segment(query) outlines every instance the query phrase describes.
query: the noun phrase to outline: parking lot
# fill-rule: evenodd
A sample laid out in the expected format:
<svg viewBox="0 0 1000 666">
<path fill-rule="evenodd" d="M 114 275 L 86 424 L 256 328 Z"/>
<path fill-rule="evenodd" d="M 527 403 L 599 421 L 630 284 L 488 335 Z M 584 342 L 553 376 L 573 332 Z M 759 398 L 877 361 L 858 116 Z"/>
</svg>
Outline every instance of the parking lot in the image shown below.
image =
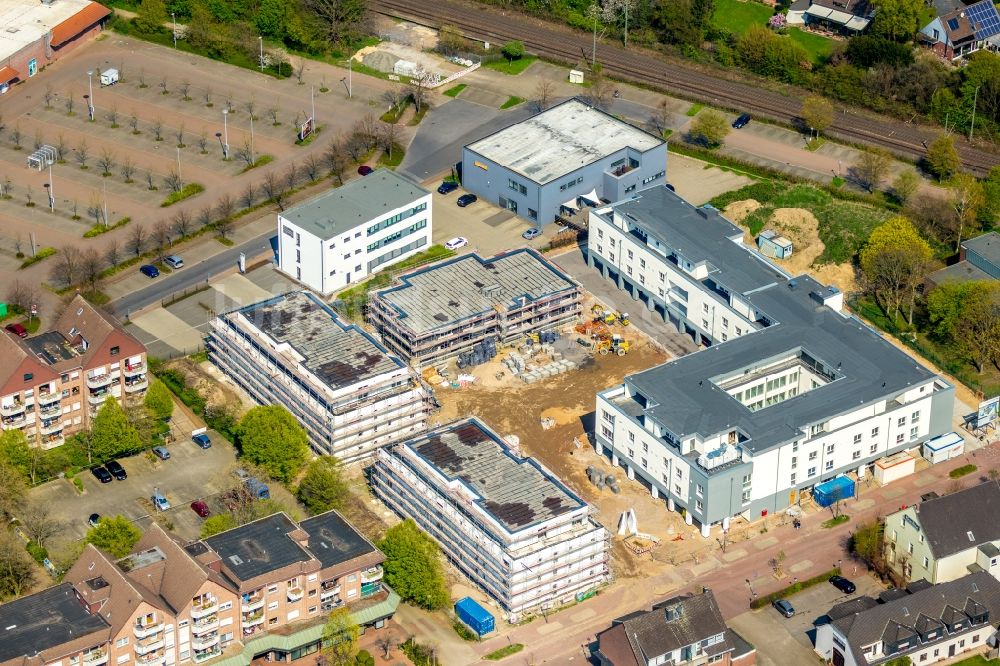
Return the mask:
<svg viewBox="0 0 1000 666">
<path fill-rule="evenodd" d="M 816 625 L 825 621 L 825 614 L 832 606 L 852 598 L 866 594 L 875 597 L 885 589 L 873 578 L 864 573 L 851 578 L 858 588 L 854 595 L 845 595 L 831 584 L 823 583 L 812 587 L 788 598 L 797 612 L 790 618 L 785 618 L 770 606 L 754 611 L 750 611 L 729 620 L 728 624 L 757 647 L 758 654 L 758 664 L 762 666 L 783 666 L 787 664 L 799 664 L 814 663 L 818 658 L 813 649 Z"/>
</svg>

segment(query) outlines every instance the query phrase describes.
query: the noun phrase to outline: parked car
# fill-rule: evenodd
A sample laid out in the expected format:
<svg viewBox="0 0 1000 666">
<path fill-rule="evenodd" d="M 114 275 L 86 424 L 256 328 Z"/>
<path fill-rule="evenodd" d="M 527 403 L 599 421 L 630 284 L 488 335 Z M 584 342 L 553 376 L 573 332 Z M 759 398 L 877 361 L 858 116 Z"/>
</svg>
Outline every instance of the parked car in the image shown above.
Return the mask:
<svg viewBox="0 0 1000 666">
<path fill-rule="evenodd" d="M 127 479 L 127 472 L 119 462 L 115 461 L 109 461 L 105 466 L 108 472 L 110 472 L 116 479 L 121 480 Z"/>
<path fill-rule="evenodd" d="M 154 492 L 150 499 L 154 507 L 158 511 L 165 511 L 170 509 L 171 505 L 164 495 L 158 492 Z"/>
<path fill-rule="evenodd" d="M 195 500 L 197 501 L 192 502 L 190 506 L 193 511 L 200 517 L 205 518 L 209 516 L 211 512 L 208 506 L 205 502 L 200 500 Z"/>
<path fill-rule="evenodd" d="M 445 248 L 451 250 L 455 250 L 465 246 L 468 244 L 468 240 L 463 237 L 455 237 L 445 243 Z"/>
<path fill-rule="evenodd" d="M 454 181 L 446 181 L 441 184 L 437 190 L 438 193 L 444 195 L 448 194 L 458 189 L 458 183 Z"/>
<path fill-rule="evenodd" d="M 162 460 L 166 460 L 170 458 L 170 454 L 166 447 L 162 446 L 157 446 L 152 449 L 153 454 Z"/>
<path fill-rule="evenodd" d="M 112 482 L 113 478 L 106 468 L 102 466 L 99 466 L 92 469 L 92 474 L 103 484 Z"/>
<path fill-rule="evenodd" d="M 92 527 L 96 527 L 101 519 L 100 515 L 96 513 L 92 513 L 88 518 L 88 524 Z"/>
<path fill-rule="evenodd" d="M 522 233 L 522 238 L 526 240 L 531 240 L 541 235 L 541 231 L 538 227 L 533 227 Z"/>
<path fill-rule="evenodd" d="M 140 268 L 140 272 L 144 275 L 150 278 L 155 278 L 159 276 L 159 271 L 155 266 L 151 265 L 142 265 Z"/>
<path fill-rule="evenodd" d="M 856 585 L 848 579 L 839 575 L 833 575 L 829 580 L 830 583 L 845 594 L 853 594 L 856 590 Z"/>
<path fill-rule="evenodd" d="M 164 262 L 169 266 L 174 269 L 178 269 L 184 266 L 183 260 L 180 256 L 176 255 L 169 255 L 164 258 Z"/>
<path fill-rule="evenodd" d="M 26 328 L 22 325 L 18 323 L 12 323 L 5 326 L 6 330 L 22 338 L 28 337 L 28 332 Z"/>
<path fill-rule="evenodd" d="M 791 603 L 784 599 L 778 599 L 772 602 L 773 607 L 787 619 L 795 615 L 795 610 Z"/>
<path fill-rule="evenodd" d="M 751 116 L 747 113 L 743 113 L 733 122 L 732 127 L 735 129 L 741 129 L 747 125 L 751 120 Z"/>
<path fill-rule="evenodd" d="M 474 203 L 478 200 L 477 196 L 473 194 L 464 194 L 457 199 L 457 205 L 460 207 L 465 207 Z"/>
<path fill-rule="evenodd" d="M 373 168 L 367 165 L 362 165 L 357 168 L 357 173 L 362 176 L 367 176 L 375 170 Z"/>
<path fill-rule="evenodd" d="M 199 433 L 199 434 L 192 436 L 192 440 L 202 449 L 207 449 L 211 448 L 211 442 L 209 437 L 204 433 Z"/>
</svg>

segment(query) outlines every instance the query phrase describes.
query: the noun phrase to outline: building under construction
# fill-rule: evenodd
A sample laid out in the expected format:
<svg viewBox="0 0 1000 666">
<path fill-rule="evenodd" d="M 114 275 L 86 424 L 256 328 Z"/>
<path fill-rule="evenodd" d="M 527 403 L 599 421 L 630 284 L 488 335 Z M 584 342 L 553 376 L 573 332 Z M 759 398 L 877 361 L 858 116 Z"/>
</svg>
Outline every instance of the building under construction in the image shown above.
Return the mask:
<svg viewBox="0 0 1000 666">
<path fill-rule="evenodd" d="M 502 608 L 509 621 L 515 622 L 527 614 L 569 603 L 609 580 L 609 533 L 592 518 L 590 506 L 534 459 L 522 457 L 490 429 L 473 417 L 450 423 L 412 440 L 380 449 L 370 476 L 374 493 L 400 516 L 412 519 L 439 543 L 447 557 Z"/>
<path fill-rule="evenodd" d="M 581 290 L 580 285 L 532 249 L 518 249 L 486 258 L 471 254 L 447 260 L 401 276 L 399 285 L 379 291 L 371 296 L 368 317 L 387 347 L 418 367 L 430 365 L 494 341 L 502 343 L 514 341 L 530 333 L 554 328 L 576 320 L 581 312 Z"/>
<path fill-rule="evenodd" d="M 212 331 L 207 340 L 210 360 L 262 405 L 279 404 L 287 408 L 307 431 L 313 449 L 320 455 L 334 455 L 346 462 L 370 455 L 377 447 L 412 437 L 426 428 L 426 419 L 432 408 L 431 397 L 412 370 L 357 326 L 344 323 L 325 304 L 308 292 L 293 292 L 220 315 L 212 321 Z"/>
</svg>

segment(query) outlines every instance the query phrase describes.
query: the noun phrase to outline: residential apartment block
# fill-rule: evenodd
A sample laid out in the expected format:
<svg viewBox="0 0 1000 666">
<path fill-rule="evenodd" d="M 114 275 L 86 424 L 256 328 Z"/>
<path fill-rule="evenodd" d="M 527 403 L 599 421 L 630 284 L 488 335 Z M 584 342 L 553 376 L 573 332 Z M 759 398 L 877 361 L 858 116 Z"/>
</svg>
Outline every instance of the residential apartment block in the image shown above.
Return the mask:
<svg viewBox="0 0 1000 666">
<path fill-rule="evenodd" d="M 533 611 L 545 610 L 573 600 L 576 593 L 592 590 L 608 580 L 608 533 L 591 517 L 589 506 L 533 458 L 521 458 L 498 435 L 473 417 L 445 425 L 412 440 L 378 450 L 371 476 L 372 489 L 381 500 L 401 516 L 412 519 L 440 544 L 442 551 L 473 582 L 492 598 L 512 622 Z"/>
<path fill-rule="evenodd" d="M 293 292 L 220 315 L 214 319 L 207 343 L 210 361 L 261 404 L 280 404 L 286 407 L 307 431 L 313 450 L 322 455 L 335 455 L 346 462 L 367 456 L 377 447 L 409 437 L 424 430 L 431 407 L 429 392 L 421 385 L 417 374 L 359 327 L 343 321 L 317 297 L 306 292 Z"/>
<path fill-rule="evenodd" d="M 462 159 L 462 184 L 465 189 L 540 226 L 552 222 L 558 215 L 577 210 L 582 205 L 598 205 L 602 200 L 618 200 L 636 189 L 664 184 L 667 161 L 667 145 L 664 140 L 575 98 L 571 98 L 521 122 L 516 123 L 464 147 Z"/>
<path fill-rule="evenodd" d="M 368 317 L 387 347 L 415 365 L 427 366 L 454 356 L 489 338 L 504 342 L 513 341 L 531 332 L 554 328 L 576 319 L 581 310 L 581 292 L 578 284 L 534 250 L 519 249 L 484 258 L 474 254 L 467 254 L 401 275 L 400 285 L 378 291 L 370 297 Z"/>
<path fill-rule="evenodd" d="M 727 627 L 712 592 L 706 589 L 700 593 L 679 595 L 653 605 L 651 611 L 637 611 L 612 621 L 612 627 L 597 634 L 595 656 L 600 666 L 622 666 L 679 665 L 701 666 L 707 664 L 717 664 L 721 666 L 753 666 L 756 662 L 756 649 L 732 629 Z"/>
<path fill-rule="evenodd" d="M 48 449 L 63 444 L 66 436 L 90 426 L 91 420 L 110 395 L 125 403 L 143 398 L 148 384 L 145 347 L 110 317 L 98 311 L 78 294 L 56 320 L 52 329 L 23 339 L 5 330 L 0 331 L 0 356 L 4 361 L 4 367 L 0 372 L 0 425 L 4 430 L 21 429 L 32 445 Z"/>
<path fill-rule="evenodd" d="M 788 508 L 818 484 L 847 472 L 862 477 L 871 472 L 875 461 L 950 430 L 954 388 L 882 338 L 877 332 L 843 311 L 842 294 L 806 276 L 792 278 L 742 242 L 742 232 L 712 209 L 694 208 L 663 187 L 643 191 L 629 200 L 591 212 L 589 262 L 646 306 L 708 348 L 626 378 L 623 384 L 598 394 L 595 448 L 649 486 L 654 497 L 664 497 L 670 510 L 683 508 L 689 525 L 697 520 L 705 537 L 714 523 L 726 528 L 733 516 L 755 519 Z"/>
<path fill-rule="evenodd" d="M 412 255 L 429 245 L 432 231 L 432 198 L 428 191 L 393 171 L 381 168 L 362 178 L 354 180 L 278 214 L 278 269 L 316 292 L 326 296 Z"/>
<path fill-rule="evenodd" d="M 394 612 L 400 598 L 381 584 L 383 555 L 333 511 L 295 524 L 282 512 L 198 542 L 182 545 L 153 523 L 128 556 L 116 562 L 90 544 L 60 585 L 0 607 L 0 666 L 36 666 L 126 664 L 140 666 L 172 666 L 176 664 L 201 664 L 225 654 L 224 666 L 247 666 L 256 658 L 283 661 L 318 652 L 328 611 L 347 603 L 358 625 L 380 627 Z"/>
<path fill-rule="evenodd" d="M 823 658 L 839 666 L 874 666 L 907 656 L 912 664 L 934 664 L 971 651 L 982 652 L 1000 624 L 1000 580 L 981 572 L 946 583 L 930 586 L 882 603 L 868 597 L 857 597 L 834 607 L 827 613 L 831 622 L 818 625 L 814 650 Z"/>
<path fill-rule="evenodd" d="M 932 583 L 950 582 L 970 573 L 986 572 L 1000 579 L 1000 482 L 989 481 L 940 497 L 931 498 L 887 515 L 884 534 L 886 561 L 905 580 L 926 580 Z"/>
</svg>

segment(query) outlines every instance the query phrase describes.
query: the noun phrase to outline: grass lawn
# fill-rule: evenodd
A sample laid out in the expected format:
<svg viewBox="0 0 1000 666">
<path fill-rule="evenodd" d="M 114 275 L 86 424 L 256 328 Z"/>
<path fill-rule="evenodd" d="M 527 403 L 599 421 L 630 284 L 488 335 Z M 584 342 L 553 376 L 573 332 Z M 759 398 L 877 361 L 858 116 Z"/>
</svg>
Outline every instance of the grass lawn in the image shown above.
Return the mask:
<svg viewBox="0 0 1000 666">
<path fill-rule="evenodd" d="M 994 659 L 987 659 L 981 655 L 977 655 L 953 664 L 951 666 L 1000 666 L 1000 660 Z"/>
<path fill-rule="evenodd" d="M 520 104 L 524 101 L 522 98 L 515 96 L 510 96 L 500 107 L 502 110 L 511 108 Z"/>
<path fill-rule="evenodd" d="M 841 515 L 827 520 L 822 523 L 821 528 L 828 529 L 847 522 L 850 520 L 849 516 L 842 514 Z"/>
<path fill-rule="evenodd" d="M 704 105 L 696 102 L 691 105 L 686 112 L 686 116 L 693 117 L 697 115 L 704 107 Z"/>
<path fill-rule="evenodd" d="M 736 34 L 741 34 L 753 25 L 765 25 L 774 12 L 772 8 L 763 4 L 755 2 L 735 0 L 715 0 L 715 6 L 711 21 L 714 26 L 728 30 Z"/>
<path fill-rule="evenodd" d="M 444 95 L 452 97 L 457 97 L 468 85 L 462 83 L 450 88 L 443 93 Z"/>
<path fill-rule="evenodd" d="M 526 55 L 518 59 L 511 61 L 506 59 L 483 63 L 483 67 L 511 75 L 519 75 L 538 59 L 534 56 Z"/>
<path fill-rule="evenodd" d="M 803 47 L 808 53 L 813 64 L 817 64 L 826 60 L 832 52 L 834 47 L 835 41 L 817 34 L 805 31 L 797 27 L 791 27 L 788 31 L 790 39 Z"/>
<path fill-rule="evenodd" d="M 515 643 L 510 645 L 505 646 L 486 655 L 485 658 L 489 660 L 500 660 L 506 657 L 519 652 L 524 649 L 524 645 L 519 643 Z"/>
<path fill-rule="evenodd" d="M 398 144 L 394 143 L 391 152 L 391 156 L 387 153 L 385 153 L 379 158 L 378 163 L 391 169 L 397 168 L 405 156 L 405 148 Z"/>
<path fill-rule="evenodd" d="M 968 464 L 954 469 L 949 472 L 949 477 L 955 479 L 970 474 L 974 472 L 978 469 L 976 465 Z"/>
</svg>

